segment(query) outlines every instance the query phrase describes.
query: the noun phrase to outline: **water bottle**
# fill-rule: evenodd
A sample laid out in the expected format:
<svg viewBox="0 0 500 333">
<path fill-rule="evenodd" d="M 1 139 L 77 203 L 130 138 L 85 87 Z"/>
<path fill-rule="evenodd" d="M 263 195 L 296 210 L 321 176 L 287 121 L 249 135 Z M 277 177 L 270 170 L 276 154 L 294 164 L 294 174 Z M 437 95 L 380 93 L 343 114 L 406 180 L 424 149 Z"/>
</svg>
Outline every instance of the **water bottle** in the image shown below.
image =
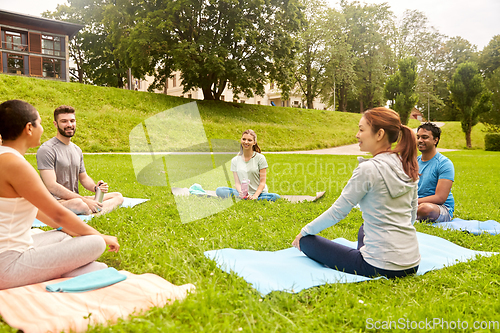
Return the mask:
<svg viewBox="0 0 500 333">
<path fill-rule="evenodd" d="M 104 192 L 103 193 L 99 187 L 96 187 L 95 196 L 94 200 L 99 201 L 97 202 L 101 203 L 103 202 Z"/>
<path fill-rule="evenodd" d="M 247 179 L 243 179 L 241 183 L 241 191 L 244 198 L 248 197 L 248 192 L 249 180 Z"/>
</svg>

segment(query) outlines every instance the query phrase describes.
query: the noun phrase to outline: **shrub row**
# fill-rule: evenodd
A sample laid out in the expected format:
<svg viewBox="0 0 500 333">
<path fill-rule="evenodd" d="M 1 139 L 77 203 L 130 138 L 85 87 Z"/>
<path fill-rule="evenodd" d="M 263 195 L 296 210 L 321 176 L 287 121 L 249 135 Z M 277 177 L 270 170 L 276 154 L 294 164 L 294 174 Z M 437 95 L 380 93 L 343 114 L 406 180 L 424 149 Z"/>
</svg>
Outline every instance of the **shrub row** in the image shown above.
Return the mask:
<svg viewBox="0 0 500 333">
<path fill-rule="evenodd" d="M 485 135 L 485 150 L 488 151 L 500 151 L 500 133 L 489 133 Z"/>
</svg>

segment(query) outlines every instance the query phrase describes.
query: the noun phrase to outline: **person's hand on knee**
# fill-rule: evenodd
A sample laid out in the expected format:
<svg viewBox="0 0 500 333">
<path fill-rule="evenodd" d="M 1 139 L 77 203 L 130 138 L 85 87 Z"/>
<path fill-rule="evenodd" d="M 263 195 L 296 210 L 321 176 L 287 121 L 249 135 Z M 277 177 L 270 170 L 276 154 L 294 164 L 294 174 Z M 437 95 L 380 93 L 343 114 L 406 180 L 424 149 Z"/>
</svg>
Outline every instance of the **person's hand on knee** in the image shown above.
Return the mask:
<svg viewBox="0 0 500 333">
<path fill-rule="evenodd" d="M 300 232 L 296 237 L 292 243 L 292 245 L 300 251 L 301 251 L 300 246 L 300 240 L 303 236 Z"/>
<path fill-rule="evenodd" d="M 102 207 L 103 205 L 97 201 L 89 198 L 83 198 L 82 200 L 85 202 L 91 211 L 93 213 L 97 213 L 101 211 L 102 211 Z"/>
</svg>

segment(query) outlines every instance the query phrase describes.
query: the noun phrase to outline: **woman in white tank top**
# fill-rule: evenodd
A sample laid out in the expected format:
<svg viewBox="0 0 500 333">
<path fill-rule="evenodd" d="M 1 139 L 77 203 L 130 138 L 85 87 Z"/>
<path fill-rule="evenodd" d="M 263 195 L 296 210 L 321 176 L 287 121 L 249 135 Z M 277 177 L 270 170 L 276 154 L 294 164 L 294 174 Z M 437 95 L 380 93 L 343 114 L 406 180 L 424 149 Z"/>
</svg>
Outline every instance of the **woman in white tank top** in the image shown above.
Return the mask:
<svg viewBox="0 0 500 333">
<path fill-rule="evenodd" d="M 59 204 L 47 190 L 34 168 L 22 157 L 30 147 L 38 147 L 43 130 L 40 117 L 36 109 L 28 103 L 20 100 L 12 100 L 0 104 L 0 134 L 3 142 L 0 148 L 0 290 L 49 280 L 54 278 L 75 276 L 95 270 L 106 268 L 105 264 L 94 261 L 103 253 L 107 244 L 110 251 L 118 252 L 119 244 L 115 236 L 103 235 L 85 223 L 73 213 Z M 35 217 L 53 228 L 58 229 L 31 236 L 31 226 Z"/>
</svg>

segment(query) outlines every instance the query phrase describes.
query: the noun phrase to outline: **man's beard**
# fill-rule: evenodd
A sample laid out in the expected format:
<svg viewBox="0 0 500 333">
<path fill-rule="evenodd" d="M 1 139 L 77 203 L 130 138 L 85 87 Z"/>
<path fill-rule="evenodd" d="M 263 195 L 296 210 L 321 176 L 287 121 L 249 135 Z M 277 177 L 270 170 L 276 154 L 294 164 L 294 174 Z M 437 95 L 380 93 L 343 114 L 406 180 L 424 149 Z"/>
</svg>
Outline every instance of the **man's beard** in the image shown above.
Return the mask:
<svg viewBox="0 0 500 333">
<path fill-rule="evenodd" d="M 73 130 L 73 133 L 71 134 L 66 134 L 64 129 L 61 129 L 58 125 L 58 131 L 62 136 L 70 138 L 76 133 L 76 126 Z"/>
</svg>

